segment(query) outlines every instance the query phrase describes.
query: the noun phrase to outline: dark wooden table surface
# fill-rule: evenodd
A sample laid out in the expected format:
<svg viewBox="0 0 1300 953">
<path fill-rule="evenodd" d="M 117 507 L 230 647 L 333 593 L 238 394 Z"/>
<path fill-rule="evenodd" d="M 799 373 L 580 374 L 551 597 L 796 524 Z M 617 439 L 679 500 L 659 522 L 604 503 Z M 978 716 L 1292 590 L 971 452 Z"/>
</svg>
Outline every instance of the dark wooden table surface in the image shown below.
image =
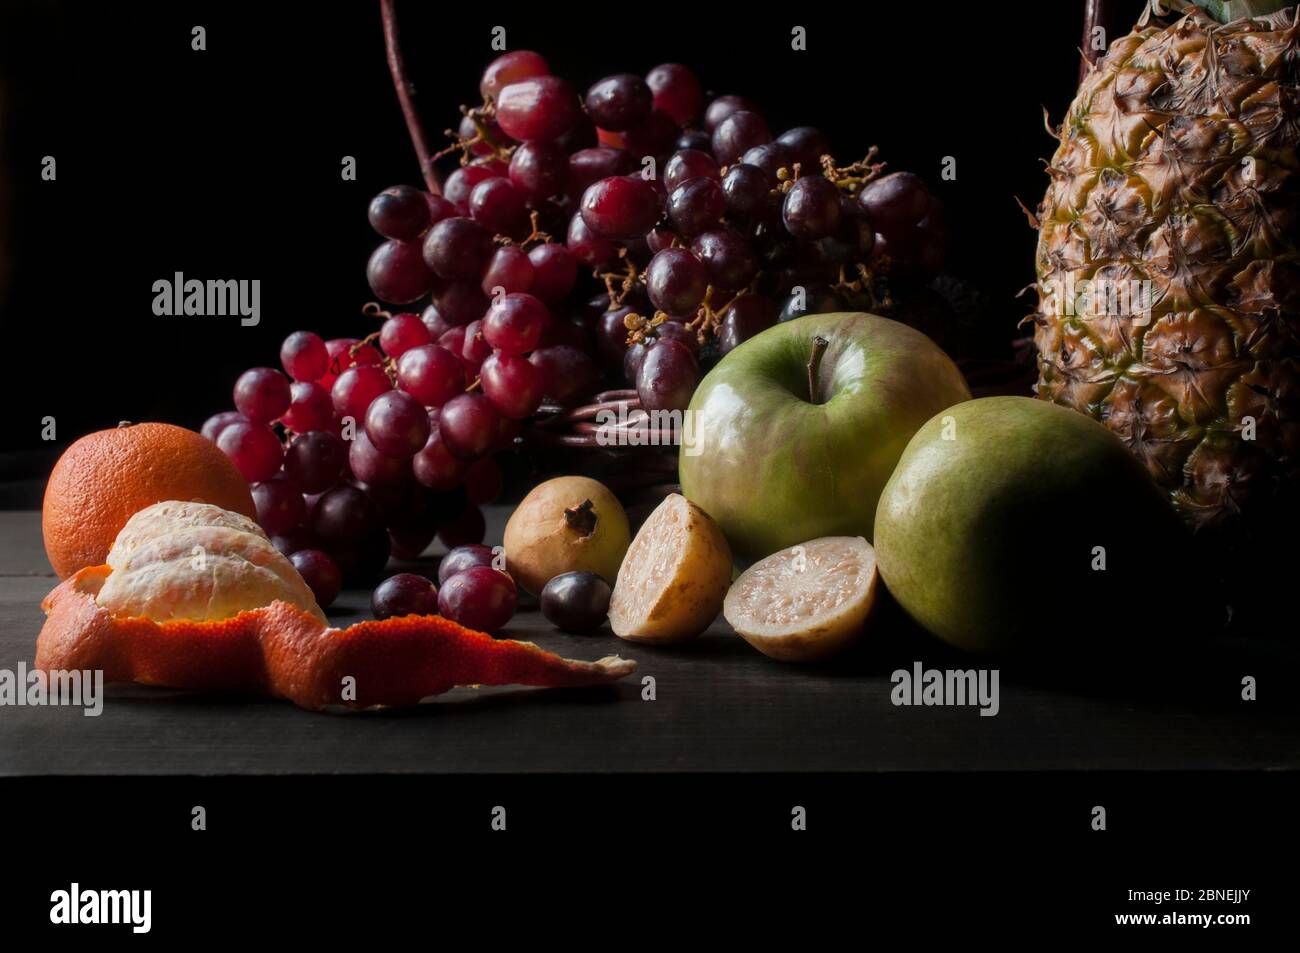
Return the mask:
<svg viewBox="0 0 1300 953">
<path fill-rule="evenodd" d="M 1000 713 L 981 718 L 975 708 L 897 707 L 890 702 L 890 673 L 919 661 L 932 668 L 969 667 L 973 664 L 887 613 L 865 647 L 840 663 L 803 667 L 773 662 L 753 651 L 719 619 L 703 637 L 686 647 L 657 648 L 625 643 L 608 633 L 574 637 L 553 631 L 532 606 L 518 613 L 507 634 L 586 660 L 615 652 L 640 662 L 638 674 L 611 688 L 576 691 L 524 689 L 458 689 L 411 710 L 315 715 L 281 702 L 207 697 L 133 686 L 112 686 L 99 718 L 65 707 L 0 707 L 0 775 L 738 771 L 858 771 L 1056 769 L 1276 769 L 1300 767 L 1300 718 L 1295 689 L 1300 642 L 1234 637 L 1194 638 L 1150 656 L 1106 657 L 1093 672 L 1065 663 L 1032 669 L 1000 664 Z M 0 669 L 31 663 L 42 616 L 38 603 L 55 581 L 43 555 L 37 512 L 0 512 Z M 329 612 L 338 625 L 367 616 L 368 592 L 348 591 Z M 1256 677 L 1260 701 L 1241 701 L 1241 678 Z M 655 677 L 656 700 L 642 700 L 641 675 Z M 493 512 L 488 540 L 498 539 L 504 512 Z"/>
</svg>

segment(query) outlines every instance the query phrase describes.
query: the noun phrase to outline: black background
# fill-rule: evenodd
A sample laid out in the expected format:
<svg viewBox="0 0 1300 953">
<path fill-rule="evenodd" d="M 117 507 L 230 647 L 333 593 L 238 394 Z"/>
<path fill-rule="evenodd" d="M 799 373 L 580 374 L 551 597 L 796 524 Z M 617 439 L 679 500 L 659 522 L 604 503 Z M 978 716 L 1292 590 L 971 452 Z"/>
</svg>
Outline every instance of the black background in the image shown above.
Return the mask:
<svg viewBox="0 0 1300 953">
<path fill-rule="evenodd" d="M 193 427 L 229 404 L 232 381 L 247 366 L 277 365 L 279 341 L 295 328 L 356 337 L 375 328 L 358 310 L 371 296 L 364 278 L 365 259 L 378 241 L 364 219 L 368 199 L 389 184 L 418 181 L 418 170 L 387 71 L 377 2 L 102 5 L 7 0 L 0 26 L 3 72 L 4 240 L 0 240 L 0 328 L 8 361 L 2 405 L 16 417 L 3 430 L 9 476 L 43 477 L 57 449 L 41 442 L 41 417 L 56 417 L 59 448 L 86 432 L 128 420 L 164 420 Z M 1033 233 L 1013 199 L 1034 208 L 1047 182 L 1042 163 L 1055 146 L 1043 129 L 1042 106 L 1059 122 L 1075 88 L 1084 4 L 878 4 L 781 10 L 735 5 L 459 5 L 398 0 L 402 44 L 430 137 L 458 120 L 457 105 L 476 101 L 478 76 L 491 57 L 491 27 L 505 25 L 509 48 L 535 48 L 580 89 L 612 71 L 644 72 L 661 61 L 680 61 L 696 69 L 709 91 L 746 94 L 758 102 L 775 130 L 812 123 L 830 133 L 838 156 L 859 156 L 874 143 L 892 167 L 924 174 L 948 205 L 955 233 L 950 269 L 976 283 L 994 302 L 987 338 L 996 349 L 1008 345 L 1030 305 L 1014 295 L 1032 280 Z M 188 277 L 262 280 L 262 322 L 245 329 L 235 317 L 155 317 L 151 285 L 178 270 Z M 790 29 L 796 22 L 808 29 L 808 52 L 790 50 Z M 207 51 L 192 51 L 190 30 L 196 23 L 207 29 Z M 39 178 L 43 155 L 57 158 L 57 181 Z M 357 181 L 339 178 L 344 155 L 358 159 Z M 955 156 L 957 180 L 940 182 L 940 163 Z M 1117 3 L 1124 31 L 1141 4 Z"/>
</svg>

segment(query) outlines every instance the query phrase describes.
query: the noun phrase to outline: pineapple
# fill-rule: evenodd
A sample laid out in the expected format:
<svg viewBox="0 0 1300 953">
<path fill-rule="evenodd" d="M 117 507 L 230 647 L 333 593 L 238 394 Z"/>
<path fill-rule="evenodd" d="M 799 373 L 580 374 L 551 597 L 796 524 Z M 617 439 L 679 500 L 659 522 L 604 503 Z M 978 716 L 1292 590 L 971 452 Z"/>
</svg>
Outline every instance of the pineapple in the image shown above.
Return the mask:
<svg viewBox="0 0 1300 953">
<path fill-rule="evenodd" d="M 1244 515 L 1266 524 L 1279 512 L 1279 494 L 1300 475 L 1300 257 L 1297 253 L 1297 200 L 1300 196 L 1300 36 L 1295 5 L 1259 18 L 1221 23 L 1191 3 L 1164 2 L 1187 13 L 1168 26 L 1146 15 L 1133 33 L 1116 41 L 1086 77 L 1058 133 L 1060 145 L 1048 167 L 1052 184 L 1038 210 L 1038 310 L 1033 317 L 1038 355 L 1038 395 L 1100 419 L 1129 446 L 1193 527 L 1234 527 Z"/>
</svg>

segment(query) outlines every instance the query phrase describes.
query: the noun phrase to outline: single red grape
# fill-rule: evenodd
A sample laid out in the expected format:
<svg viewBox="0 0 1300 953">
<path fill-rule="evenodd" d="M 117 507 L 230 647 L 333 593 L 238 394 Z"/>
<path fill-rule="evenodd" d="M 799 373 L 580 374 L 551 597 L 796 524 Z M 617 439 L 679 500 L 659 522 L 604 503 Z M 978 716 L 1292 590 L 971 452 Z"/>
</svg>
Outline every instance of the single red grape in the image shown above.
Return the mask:
<svg viewBox="0 0 1300 953">
<path fill-rule="evenodd" d="M 485 180 L 476 185 L 470 194 L 469 205 L 471 218 L 492 231 L 519 240 L 526 238 L 531 230 L 525 192 L 505 177 L 494 177 Z"/>
<path fill-rule="evenodd" d="M 709 229 L 718 223 L 725 211 L 725 200 L 720 183 L 713 178 L 699 177 L 690 180 L 679 186 L 671 194 L 668 201 L 668 214 L 673 224 L 681 234 L 689 237 Z"/>
<path fill-rule="evenodd" d="M 718 164 L 707 152 L 690 149 L 676 151 L 663 169 L 663 184 L 670 193 L 690 180 L 701 177 L 720 180 L 721 176 Z"/>
<path fill-rule="evenodd" d="M 400 387 L 426 407 L 439 407 L 464 390 L 466 382 L 464 366 L 460 358 L 442 346 L 429 344 L 409 350 L 397 361 L 397 374 Z"/>
<path fill-rule="evenodd" d="M 518 147 L 513 154 L 509 166 L 509 179 L 530 201 L 537 202 L 565 191 L 569 177 L 569 157 L 563 148 L 556 142 L 526 142 Z"/>
<path fill-rule="evenodd" d="M 660 340 L 649 348 L 638 369 L 636 389 L 643 409 L 649 411 L 686 410 L 699 380 L 698 366 L 692 352 L 678 340 Z"/>
<path fill-rule="evenodd" d="M 493 348 L 486 340 L 482 331 L 483 321 L 475 321 L 466 327 L 464 333 L 464 339 L 461 350 L 461 356 L 468 371 L 477 372 L 482 363 L 492 352 Z"/>
<path fill-rule="evenodd" d="M 586 223 L 579 213 L 570 219 L 567 233 L 566 246 L 578 261 L 586 266 L 594 268 L 604 264 L 617 255 L 617 246 L 612 240 L 598 236 Z"/>
<path fill-rule="evenodd" d="M 320 493 L 332 487 L 339 481 L 348 458 L 348 452 L 342 440 L 334 433 L 322 430 L 312 430 L 297 435 L 285 450 L 284 465 L 285 473 L 298 485 L 302 492 L 310 494 Z"/>
<path fill-rule="evenodd" d="M 366 364 L 354 366 L 342 372 L 333 385 L 331 396 L 334 408 L 339 417 L 351 417 L 359 426 L 365 418 L 366 410 L 374 399 L 391 389 L 391 383 L 382 366 Z"/>
<path fill-rule="evenodd" d="M 650 229 L 659 218 L 659 201 L 654 186 L 648 181 L 637 176 L 616 176 L 603 179 L 589 186 L 583 194 L 580 203 L 580 210 L 583 221 L 595 234 L 604 238 L 625 239 L 642 234 Z"/>
<path fill-rule="evenodd" d="M 536 347 L 550 319 L 549 311 L 539 299 L 530 294 L 516 293 L 502 296 L 490 307 L 482 323 L 482 334 L 487 344 L 507 354 L 524 354 Z"/>
<path fill-rule="evenodd" d="M 327 549 L 333 552 L 359 542 L 376 530 L 382 530 L 379 511 L 371 499 L 359 488 L 345 484 L 329 490 L 320 497 L 312 510 L 311 519 L 313 531 Z"/>
<path fill-rule="evenodd" d="M 595 389 L 598 376 L 596 367 L 590 355 L 577 347 L 567 344 L 556 344 L 535 349 L 529 356 L 529 361 L 538 369 L 543 394 L 563 406 L 574 406 L 591 396 Z"/>
<path fill-rule="evenodd" d="M 653 108 L 668 114 L 678 125 L 685 125 L 698 115 L 703 103 L 703 92 L 699 80 L 688 67 L 676 63 L 666 63 L 655 67 L 646 75 L 646 82 L 653 95 Z"/>
<path fill-rule="evenodd" d="M 217 441 L 218 447 L 229 457 L 245 480 L 249 484 L 270 479 L 280 468 L 283 457 L 283 449 L 279 437 L 266 425 L 246 421 L 231 423 L 222 430 Z"/>
<path fill-rule="evenodd" d="M 895 172 L 868 183 L 859 194 L 858 201 L 877 231 L 892 239 L 902 236 L 925 216 L 929 208 L 929 192 L 923 180 L 912 172 Z"/>
<path fill-rule="evenodd" d="M 486 162 L 479 162 L 458 168 L 449 175 L 443 187 L 443 198 L 450 203 L 456 211 L 454 216 L 443 216 L 443 218 L 467 215 L 469 211 L 469 201 L 471 192 L 476 185 L 489 178 L 505 175 L 508 167 L 497 159 Z"/>
<path fill-rule="evenodd" d="M 764 330 L 776 325 L 778 317 L 778 308 L 773 300 L 765 296 L 748 294 L 737 298 L 724 312 L 719 338 L 720 351 L 725 354 L 740 344 Z"/>
<path fill-rule="evenodd" d="M 412 615 L 435 615 L 438 610 L 438 593 L 433 584 L 425 577 L 412 573 L 398 573 L 380 583 L 373 593 L 371 599 L 372 612 L 377 620 Z"/>
<path fill-rule="evenodd" d="M 247 422 L 247 418 L 236 411 L 224 411 L 213 415 L 206 420 L 201 429 L 201 435 L 215 443 L 224 429 L 231 424 L 238 422 Z"/>
<path fill-rule="evenodd" d="M 268 423 L 278 418 L 288 409 L 291 399 L 291 393 L 288 379 L 278 371 L 265 367 L 251 369 L 241 374 L 234 385 L 233 394 L 235 407 L 247 419 L 256 423 Z"/>
<path fill-rule="evenodd" d="M 516 245 L 509 245 L 498 248 L 491 258 L 482 278 L 482 290 L 491 297 L 495 288 L 503 289 L 506 294 L 528 292 L 534 281 L 534 268 L 529 255 Z"/>
<path fill-rule="evenodd" d="M 653 105 L 653 93 L 645 81 L 632 74 L 617 74 L 600 80 L 588 90 L 584 102 L 587 113 L 599 128 L 615 131 L 624 131 L 642 122 L 648 117 Z"/>
<path fill-rule="evenodd" d="M 605 178 L 630 174 L 636 167 L 635 159 L 631 154 L 621 149 L 600 146 L 578 151 L 568 157 L 568 186 L 570 194 L 580 197 L 588 187 L 598 181 Z"/>
<path fill-rule="evenodd" d="M 280 359 L 286 373 L 296 381 L 318 381 L 327 372 L 330 359 L 325 343 L 317 334 L 309 331 L 296 331 L 287 336 L 281 346 Z"/>
<path fill-rule="evenodd" d="M 369 221 L 372 227 L 385 238 L 403 240 L 414 240 L 429 226 L 431 218 L 429 206 L 422 191 L 408 185 L 399 185 L 388 188 L 372 199 L 368 212 Z"/>
<path fill-rule="evenodd" d="M 387 455 L 402 460 L 408 459 L 421 449 L 427 441 L 430 431 L 428 413 L 422 403 L 410 394 L 400 390 L 388 390 L 375 398 L 366 411 L 365 420 L 365 434 L 378 450 Z M 370 482 L 360 475 L 355 474 L 365 482 Z"/>
<path fill-rule="evenodd" d="M 255 504 L 258 524 L 270 535 L 284 533 L 299 527 L 305 515 L 305 506 L 300 488 L 281 473 L 268 480 L 255 483 L 249 488 Z"/>
<path fill-rule="evenodd" d="M 288 558 L 311 590 L 319 607 L 325 608 L 334 602 L 341 588 L 342 582 L 340 569 L 333 558 L 321 550 L 308 548 L 295 551 Z"/>
<path fill-rule="evenodd" d="M 496 351 L 485 359 L 480 369 L 480 379 L 483 392 L 497 412 L 511 419 L 523 419 L 536 412 L 542 398 L 542 384 L 539 372 L 525 357 Z"/>
<path fill-rule="evenodd" d="M 396 314 L 386 320 L 381 327 L 379 342 L 384 353 L 394 359 L 398 358 L 408 350 L 429 343 L 431 339 L 428 329 L 418 315 L 409 312 Z"/>
<path fill-rule="evenodd" d="M 724 291 L 737 291 L 748 286 L 757 272 L 757 264 L 750 240 L 733 229 L 723 227 L 697 235 L 692 241 L 690 247 L 693 254 L 703 263 L 708 274 L 710 284 Z"/>
<path fill-rule="evenodd" d="M 645 276 L 648 294 L 655 307 L 673 316 L 685 317 L 693 315 L 703 300 L 708 286 L 708 276 L 703 264 L 689 250 L 681 248 L 668 248 L 656 254 L 647 268 Z"/>
<path fill-rule="evenodd" d="M 379 246 L 372 254 L 367 265 L 367 279 L 374 294 L 382 300 L 394 304 L 406 304 L 414 301 L 428 293 L 434 281 L 421 255 L 421 245 L 417 242 L 405 242 L 389 240 Z"/>
<path fill-rule="evenodd" d="M 439 611 L 445 617 L 465 627 L 485 632 L 495 632 L 509 622 L 516 608 L 517 594 L 513 580 L 505 573 L 486 567 L 470 567 L 448 578 L 438 596 Z"/>
<path fill-rule="evenodd" d="M 532 279 L 530 288 L 522 289 L 530 292 L 546 304 L 554 304 L 564 299 L 572 290 L 577 280 L 578 264 L 576 257 L 564 244 L 546 243 L 535 246 L 527 255 L 532 268 Z"/>
<path fill-rule="evenodd" d="M 458 573 L 474 567 L 494 568 L 495 554 L 492 547 L 479 543 L 471 543 L 450 548 L 449 552 L 441 559 L 438 569 L 438 585 L 444 585 L 449 578 Z"/>
<path fill-rule="evenodd" d="M 718 97 L 711 101 L 705 113 L 705 127 L 711 135 L 722 122 L 736 112 L 747 111 L 753 112 L 757 109 L 753 103 L 744 97 L 732 95 L 725 95 Z"/>
<path fill-rule="evenodd" d="M 490 303 L 481 288 L 476 276 L 474 281 L 454 281 L 449 283 L 447 287 L 434 295 L 434 301 L 439 314 L 448 325 L 453 327 L 467 325 L 483 315 Z"/>
<path fill-rule="evenodd" d="M 451 455 L 442 441 L 439 427 L 435 424 L 431 429 L 430 436 L 424 448 L 413 457 L 412 468 L 416 480 L 428 488 L 439 491 L 450 491 L 461 485 L 467 466 L 465 462 Z"/>
<path fill-rule="evenodd" d="M 442 442 L 453 456 L 468 461 L 482 456 L 493 448 L 497 435 L 499 415 L 486 396 L 480 393 L 459 394 L 443 405 L 439 418 L 439 430 Z"/>
<path fill-rule="evenodd" d="M 310 431 L 333 429 L 335 422 L 335 413 L 330 393 L 318 383 L 307 381 L 294 381 L 290 387 L 291 400 L 288 410 L 281 416 L 281 421 L 289 430 L 299 433 Z"/>
<path fill-rule="evenodd" d="M 782 216 L 786 229 L 797 239 L 811 242 L 832 236 L 839 228 L 841 220 L 841 193 L 837 186 L 829 180 L 817 175 L 800 177 L 787 192 L 783 203 Z"/>
<path fill-rule="evenodd" d="M 679 125 L 667 114 L 657 109 L 653 109 L 644 121 L 623 133 L 623 146 L 632 156 L 638 160 L 646 156 L 665 157 L 672 151 L 680 131 Z"/>
<path fill-rule="evenodd" d="M 501 89 L 497 99 L 496 119 L 507 136 L 520 141 L 551 140 L 557 139 L 573 127 L 581 113 L 576 92 L 567 81 L 554 76 L 535 76 L 509 84 Z"/>
<path fill-rule="evenodd" d="M 439 276 L 448 279 L 478 280 L 495 249 L 492 232 L 482 224 L 465 217 L 453 217 L 438 222 L 426 234 L 423 246 L 423 263 Z"/>
<path fill-rule="evenodd" d="M 766 122 L 758 113 L 745 110 L 739 110 L 729 115 L 715 127 L 712 140 L 713 153 L 718 162 L 724 165 L 731 165 L 741 158 L 750 148 L 771 141 L 771 134 Z"/>
</svg>

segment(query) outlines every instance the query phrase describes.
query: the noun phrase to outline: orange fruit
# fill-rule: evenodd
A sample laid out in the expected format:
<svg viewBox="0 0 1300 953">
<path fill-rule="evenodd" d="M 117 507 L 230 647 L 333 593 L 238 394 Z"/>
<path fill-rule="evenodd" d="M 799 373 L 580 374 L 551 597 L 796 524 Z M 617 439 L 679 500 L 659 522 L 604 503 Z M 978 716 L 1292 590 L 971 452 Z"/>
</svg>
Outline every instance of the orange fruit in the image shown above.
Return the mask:
<svg viewBox="0 0 1300 953">
<path fill-rule="evenodd" d="M 255 519 L 256 512 L 249 488 L 233 464 L 215 444 L 194 431 L 168 424 L 143 422 L 95 432 L 78 439 L 59 458 L 47 483 L 42 509 L 42 527 L 47 556 L 56 573 L 64 579 L 84 567 L 103 564 L 116 537 L 131 516 L 149 505 L 168 500 L 207 502 Z"/>
</svg>

